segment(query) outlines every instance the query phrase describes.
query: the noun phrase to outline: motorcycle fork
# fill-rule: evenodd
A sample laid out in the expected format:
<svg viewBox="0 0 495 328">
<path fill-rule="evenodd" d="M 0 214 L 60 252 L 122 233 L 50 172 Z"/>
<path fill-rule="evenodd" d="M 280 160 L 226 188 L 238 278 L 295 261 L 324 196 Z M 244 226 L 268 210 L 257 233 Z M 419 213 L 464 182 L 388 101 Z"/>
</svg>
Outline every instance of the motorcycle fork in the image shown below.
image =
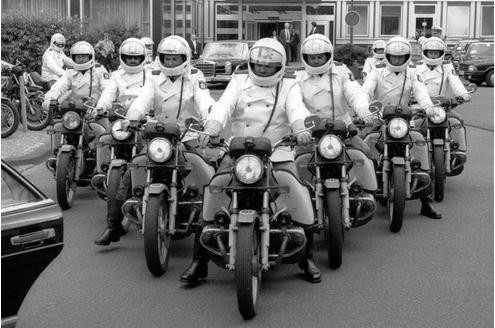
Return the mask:
<svg viewBox="0 0 495 328">
<path fill-rule="evenodd" d="M 410 153 L 409 144 L 405 144 L 405 156 L 404 160 L 405 170 L 405 188 L 406 198 L 410 198 L 411 196 L 411 166 Z"/>
<path fill-rule="evenodd" d="M 178 169 L 179 149 L 178 145 L 175 149 L 175 167 L 172 171 L 172 177 L 170 187 L 170 191 L 168 200 L 169 204 L 169 234 L 174 235 L 176 231 L 176 227 L 177 205 L 178 202 L 177 197 L 177 177 Z"/>
<path fill-rule="evenodd" d="M 82 171 L 83 171 L 83 163 L 84 159 L 83 150 L 83 142 L 84 134 L 82 133 L 79 137 L 76 156 L 76 164 L 75 177 L 75 181 L 78 181 Z"/>
<path fill-rule="evenodd" d="M 142 216 L 141 214 L 142 221 L 141 219 L 142 225 L 141 230 L 143 234 L 144 232 L 144 219 L 146 211 L 147 203 L 147 202 L 149 198 L 149 187 L 151 183 L 151 169 L 147 167 L 146 172 L 146 179 L 143 197 L 142 201 L 141 210 Z"/>
<path fill-rule="evenodd" d="M 263 194 L 263 207 L 261 215 L 261 224 L 259 228 L 261 232 L 261 269 L 265 271 L 269 269 L 270 264 L 269 263 L 269 257 L 270 235 L 269 212 L 270 212 L 269 193 L 268 188 Z M 267 179 L 267 186 L 269 183 L 269 179 Z"/>
<path fill-rule="evenodd" d="M 348 182 L 346 170 L 346 166 L 342 164 L 341 169 L 340 190 L 340 194 L 342 201 L 342 210 L 341 208 L 344 224 L 344 228 L 345 226 L 346 230 L 350 229 L 351 225 L 350 217 L 349 212 L 350 203 L 349 196 Z"/>
<path fill-rule="evenodd" d="M 235 270 L 236 252 L 236 241 L 237 223 L 239 210 L 238 209 L 238 195 L 237 191 L 232 191 L 232 208 L 230 217 L 229 232 L 229 246 L 230 250 L 229 255 L 229 263 L 225 267 L 230 271 Z"/>
<path fill-rule="evenodd" d="M 388 198 L 389 196 L 388 184 L 390 168 L 390 160 L 388 156 L 388 144 L 384 142 L 383 160 L 382 177 L 382 191 L 383 197 Z"/>
<path fill-rule="evenodd" d="M 321 170 L 320 166 L 315 166 L 315 176 L 316 180 L 315 187 L 315 205 L 318 224 L 319 227 L 323 227 L 324 223 L 323 218 L 324 209 L 323 208 L 324 201 L 323 200 L 324 193 L 323 192 L 323 183 L 321 179 Z"/>
<path fill-rule="evenodd" d="M 451 173 L 451 169 L 450 152 L 450 137 L 449 133 L 448 128 L 445 128 L 444 145 L 444 161 L 445 165 L 446 173 L 449 174 Z"/>
</svg>

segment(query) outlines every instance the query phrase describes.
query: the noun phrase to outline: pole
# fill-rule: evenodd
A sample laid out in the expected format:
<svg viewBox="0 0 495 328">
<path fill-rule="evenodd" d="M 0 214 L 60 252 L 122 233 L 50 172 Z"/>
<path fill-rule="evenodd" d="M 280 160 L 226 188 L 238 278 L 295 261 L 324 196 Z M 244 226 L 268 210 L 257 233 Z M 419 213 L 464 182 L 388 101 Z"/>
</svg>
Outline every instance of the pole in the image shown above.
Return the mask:
<svg viewBox="0 0 495 328">
<path fill-rule="evenodd" d="M 350 43 L 352 46 L 353 42 L 353 26 L 351 26 L 350 29 Z M 351 11 L 353 11 L 353 0 L 351 0 Z"/>
<path fill-rule="evenodd" d="M 19 82 L 20 95 L 21 115 L 21 121 L 23 129 L 23 132 L 26 133 L 27 131 L 27 121 L 26 104 L 25 83 L 24 78 L 24 74 L 18 76 Z"/>
</svg>

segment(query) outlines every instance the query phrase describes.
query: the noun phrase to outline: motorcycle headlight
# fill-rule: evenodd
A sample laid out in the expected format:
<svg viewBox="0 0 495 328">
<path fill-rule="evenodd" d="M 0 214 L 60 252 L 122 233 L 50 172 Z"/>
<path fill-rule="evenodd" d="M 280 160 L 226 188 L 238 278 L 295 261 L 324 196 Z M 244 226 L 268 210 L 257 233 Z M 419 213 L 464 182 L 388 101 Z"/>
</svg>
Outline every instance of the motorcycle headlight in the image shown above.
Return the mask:
<svg viewBox="0 0 495 328">
<path fill-rule="evenodd" d="M 150 143 L 148 147 L 148 155 L 153 161 L 161 163 L 166 161 L 171 158 L 173 148 L 171 142 L 164 138 L 154 138 Z"/>
<path fill-rule="evenodd" d="M 446 118 L 446 113 L 444 109 L 440 107 L 433 107 L 433 109 L 428 117 L 434 124 L 439 124 L 444 122 Z"/>
<path fill-rule="evenodd" d="M 131 136 L 132 132 L 130 131 L 122 130 L 122 120 L 118 120 L 113 123 L 111 131 L 112 136 L 117 140 L 125 140 L 129 138 Z"/>
<path fill-rule="evenodd" d="M 342 145 L 339 138 L 333 135 L 327 135 L 320 139 L 320 141 L 318 145 L 318 150 L 319 152 L 324 158 L 329 159 L 334 159 L 339 156 L 342 152 Z"/>
<path fill-rule="evenodd" d="M 259 181 L 263 174 L 263 164 L 261 160 L 257 157 L 252 155 L 242 155 L 237 161 L 234 166 L 234 172 L 236 176 L 242 183 L 247 184 L 253 184 Z"/>
<path fill-rule="evenodd" d="M 409 127 L 407 122 L 405 119 L 399 118 L 394 118 L 389 122 L 388 127 L 388 131 L 393 138 L 400 139 L 404 137 L 408 132 Z"/>
<path fill-rule="evenodd" d="M 68 111 L 63 115 L 62 122 L 64 127 L 69 130 L 73 130 L 79 127 L 81 122 L 81 120 L 80 116 L 76 113 L 72 111 Z"/>
</svg>

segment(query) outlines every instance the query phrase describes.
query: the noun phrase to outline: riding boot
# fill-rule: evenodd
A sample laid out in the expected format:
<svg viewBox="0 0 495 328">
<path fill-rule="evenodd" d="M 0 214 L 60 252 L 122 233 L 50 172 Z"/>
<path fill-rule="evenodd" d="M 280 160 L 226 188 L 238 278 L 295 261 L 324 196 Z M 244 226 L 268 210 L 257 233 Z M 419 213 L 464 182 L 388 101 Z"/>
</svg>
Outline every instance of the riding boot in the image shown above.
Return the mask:
<svg viewBox="0 0 495 328">
<path fill-rule="evenodd" d="M 121 210 L 123 203 L 122 201 L 115 199 L 109 200 L 108 205 L 107 226 L 103 233 L 95 240 L 95 244 L 98 245 L 105 246 L 110 244 L 110 242 L 118 242 L 121 236 L 125 235 L 126 233 L 121 224 L 123 217 Z"/>
<path fill-rule="evenodd" d="M 305 229 L 305 233 L 307 241 L 305 251 L 305 255 L 303 259 L 299 262 L 299 266 L 304 272 L 304 276 L 306 280 L 312 283 L 317 283 L 321 282 L 321 274 L 319 270 L 314 262 L 313 255 L 313 249 L 314 245 L 313 236 L 313 231 L 310 229 Z"/>
<path fill-rule="evenodd" d="M 181 274 L 180 279 L 181 282 L 191 284 L 196 284 L 199 279 L 203 279 L 207 277 L 208 273 L 208 265 L 209 257 L 207 252 L 201 245 L 199 240 L 202 230 L 203 226 L 198 224 L 197 230 L 195 234 L 193 250 L 193 260 L 186 270 Z"/>
</svg>

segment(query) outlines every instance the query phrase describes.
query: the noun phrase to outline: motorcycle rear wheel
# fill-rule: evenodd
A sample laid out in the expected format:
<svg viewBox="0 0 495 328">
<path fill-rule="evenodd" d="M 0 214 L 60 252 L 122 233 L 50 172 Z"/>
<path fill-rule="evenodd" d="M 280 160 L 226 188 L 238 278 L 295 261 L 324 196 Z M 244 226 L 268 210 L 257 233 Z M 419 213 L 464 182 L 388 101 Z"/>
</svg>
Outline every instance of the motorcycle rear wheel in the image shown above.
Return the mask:
<svg viewBox="0 0 495 328">
<path fill-rule="evenodd" d="M 237 292 L 238 308 L 240 313 L 244 319 L 252 319 L 256 314 L 256 309 L 261 283 L 260 247 L 257 236 L 257 233 L 254 228 L 254 224 L 246 225 L 238 225 L 235 271 L 235 276 Z"/>
<path fill-rule="evenodd" d="M 164 200 L 164 193 L 157 195 L 150 195 L 146 208 L 146 213 L 144 219 L 144 247 L 146 262 L 149 271 L 155 276 L 161 276 L 167 271 L 170 254 L 169 252 L 170 246 L 171 236 L 168 232 L 168 226 L 169 220 L 168 209 Z"/>
<path fill-rule="evenodd" d="M 403 223 L 403 219 L 405 206 L 406 197 L 405 188 L 405 171 L 403 166 L 394 166 L 392 172 L 392 179 L 389 179 L 389 191 L 388 206 L 389 228 L 390 231 L 396 233 L 400 231 Z"/>
<path fill-rule="evenodd" d="M 328 219 L 326 226 L 327 248 L 329 268 L 336 269 L 340 267 L 342 263 L 342 258 L 343 238 L 344 232 L 343 228 L 342 207 L 342 201 L 339 190 L 334 189 L 326 191 L 326 212 Z"/>
<path fill-rule="evenodd" d="M 444 199 L 445 175 L 445 158 L 444 154 L 443 145 L 437 145 L 433 150 L 433 164 L 434 186 L 434 197 L 435 201 L 440 202 Z"/>
<path fill-rule="evenodd" d="M 41 130 L 47 127 L 51 123 L 52 117 L 52 111 L 50 110 L 46 111 L 42 106 L 43 99 L 38 97 L 34 97 L 30 99 L 27 99 L 27 103 L 28 102 L 26 111 L 27 117 L 27 125 L 28 129 L 33 130 Z"/>
<path fill-rule="evenodd" d="M 20 116 L 18 110 L 7 103 L 2 101 L 1 108 L 1 138 L 5 138 L 13 134 L 17 130 L 20 120 Z"/>
<path fill-rule="evenodd" d="M 60 154 L 56 168 L 56 182 L 57 200 L 60 207 L 64 210 L 68 209 L 72 207 L 76 192 L 77 188 L 77 184 L 75 180 L 76 162 L 75 158 L 71 152 L 65 152 Z"/>
</svg>

